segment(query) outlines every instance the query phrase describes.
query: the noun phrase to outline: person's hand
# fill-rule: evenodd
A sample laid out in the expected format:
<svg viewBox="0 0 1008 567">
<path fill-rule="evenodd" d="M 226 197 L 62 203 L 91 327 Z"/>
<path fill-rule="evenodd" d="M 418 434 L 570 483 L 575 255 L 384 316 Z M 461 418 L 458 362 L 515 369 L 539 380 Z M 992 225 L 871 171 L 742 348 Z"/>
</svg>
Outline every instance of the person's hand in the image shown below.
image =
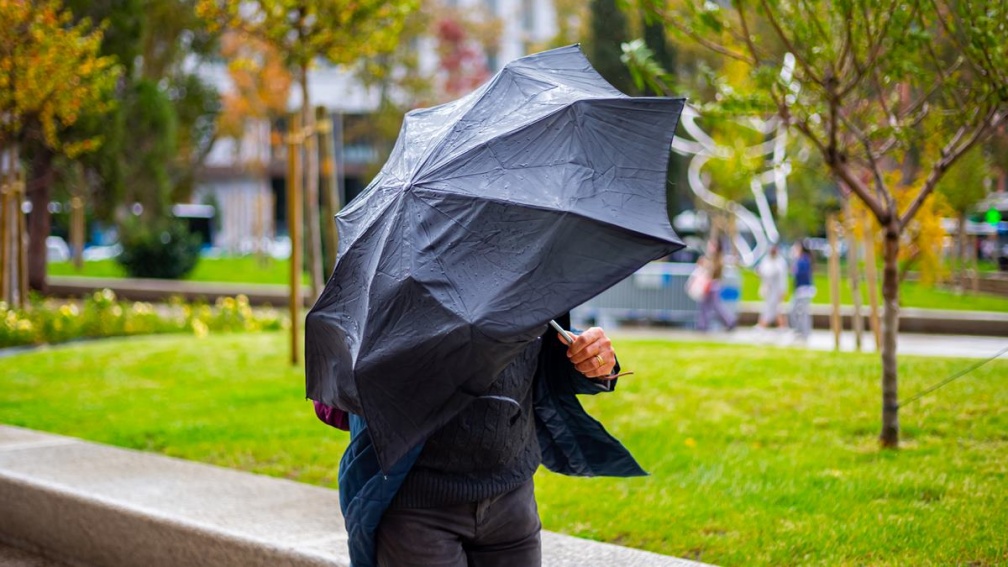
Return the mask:
<svg viewBox="0 0 1008 567">
<path fill-rule="evenodd" d="M 590 378 L 606 378 L 612 374 L 616 361 L 615 353 L 610 340 L 602 329 L 597 327 L 593 327 L 576 336 L 574 342 L 568 346 L 567 355 L 578 371 Z M 560 340 L 565 343 L 564 337 L 560 336 Z"/>
</svg>

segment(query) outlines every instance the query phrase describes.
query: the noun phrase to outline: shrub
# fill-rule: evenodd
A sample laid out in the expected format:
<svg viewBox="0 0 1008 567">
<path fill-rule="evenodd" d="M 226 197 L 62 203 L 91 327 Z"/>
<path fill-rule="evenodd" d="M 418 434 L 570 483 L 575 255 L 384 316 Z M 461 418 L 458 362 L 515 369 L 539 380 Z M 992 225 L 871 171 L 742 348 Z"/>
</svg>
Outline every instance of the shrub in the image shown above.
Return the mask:
<svg viewBox="0 0 1008 567">
<path fill-rule="evenodd" d="M 200 243 L 200 235 L 190 233 L 184 224 L 176 220 L 156 222 L 149 226 L 139 222 L 125 224 L 121 230 L 121 244 L 123 249 L 117 260 L 124 268 L 130 277 L 170 279 L 179 279 L 191 272 L 199 259 Z"/>
<path fill-rule="evenodd" d="M 27 344 L 34 342 L 37 332 L 36 325 L 22 312 L 18 310 L 10 309 L 5 302 L 0 301 L 0 346 L 11 346 Z"/>
<path fill-rule="evenodd" d="M 129 335 L 188 332 L 201 337 L 211 332 L 250 332 L 282 329 L 287 322 L 273 309 L 253 310 L 243 294 L 233 298 L 222 298 L 213 306 L 202 304 L 191 305 L 177 300 L 159 306 L 144 302 L 121 302 L 110 289 L 96 291 L 82 302 L 61 302 L 33 297 L 30 309 L 21 310 L 0 301 L 0 348 L 24 345 L 64 342 L 81 338 L 98 338 Z"/>
</svg>

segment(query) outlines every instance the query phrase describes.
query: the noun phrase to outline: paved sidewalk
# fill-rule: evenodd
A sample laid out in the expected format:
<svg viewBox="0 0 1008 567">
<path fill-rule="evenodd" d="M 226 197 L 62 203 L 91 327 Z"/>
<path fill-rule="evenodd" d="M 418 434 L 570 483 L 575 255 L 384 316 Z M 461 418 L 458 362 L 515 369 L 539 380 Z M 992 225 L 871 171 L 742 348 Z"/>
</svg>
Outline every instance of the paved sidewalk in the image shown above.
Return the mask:
<svg viewBox="0 0 1008 567">
<path fill-rule="evenodd" d="M 813 331 L 808 341 L 803 343 L 788 330 L 767 329 L 763 330 L 752 327 L 737 328 L 734 332 L 717 332 L 705 333 L 675 328 L 623 326 L 616 328 L 606 328 L 615 341 L 622 337 L 661 339 L 679 341 L 697 341 L 736 344 L 761 345 L 783 348 L 807 348 L 815 350 L 834 351 L 834 339 L 831 331 L 819 330 Z M 1008 347 L 1008 337 L 989 337 L 901 333 L 898 339 L 897 354 L 907 355 L 976 358 L 990 358 Z M 841 337 L 841 352 L 855 352 L 855 338 L 853 332 L 844 332 Z M 870 333 L 864 333 L 862 340 L 862 352 L 875 352 L 874 338 Z M 1008 360 L 1008 351 L 1000 356 Z"/>
</svg>

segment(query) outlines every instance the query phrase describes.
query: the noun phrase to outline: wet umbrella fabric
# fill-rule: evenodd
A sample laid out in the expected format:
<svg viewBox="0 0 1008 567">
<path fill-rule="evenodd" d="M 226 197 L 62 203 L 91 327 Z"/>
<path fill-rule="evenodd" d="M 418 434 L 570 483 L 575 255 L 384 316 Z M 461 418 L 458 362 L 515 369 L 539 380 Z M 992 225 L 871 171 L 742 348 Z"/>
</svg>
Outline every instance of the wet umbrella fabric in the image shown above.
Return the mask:
<svg viewBox="0 0 1008 567">
<path fill-rule="evenodd" d="M 548 321 L 593 297 L 649 262 L 683 247 L 668 221 L 665 200 L 666 169 L 670 142 L 684 103 L 682 99 L 628 97 L 603 81 L 576 45 L 525 57 L 512 62 L 480 89 L 456 102 L 408 113 L 390 158 L 369 187 L 336 216 L 340 234 L 339 259 L 325 290 L 309 313 L 306 325 L 306 377 L 308 397 L 365 417 L 383 471 L 488 389 L 501 370 L 532 340 L 544 333 Z"/>
</svg>

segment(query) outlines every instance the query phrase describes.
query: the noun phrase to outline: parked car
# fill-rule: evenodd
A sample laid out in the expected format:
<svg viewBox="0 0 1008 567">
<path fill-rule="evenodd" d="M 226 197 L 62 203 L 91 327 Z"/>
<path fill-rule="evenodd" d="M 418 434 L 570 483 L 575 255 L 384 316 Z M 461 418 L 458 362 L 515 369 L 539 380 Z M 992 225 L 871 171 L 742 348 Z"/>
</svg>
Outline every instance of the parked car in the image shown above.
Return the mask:
<svg viewBox="0 0 1008 567">
<path fill-rule="evenodd" d="M 70 260 L 71 256 L 70 250 L 66 242 L 62 237 L 56 236 L 48 236 L 46 239 L 46 254 L 47 262 L 65 262 Z"/>
<path fill-rule="evenodd" d="M 120 244 L 117 243 L 113 245 L 101 246 L 94 246 L 85 248 L 82 255 L 84 261 L 93 261 L 111 259 L 116 257 L 122 252 L 122 248 Z"/>
</svg>

